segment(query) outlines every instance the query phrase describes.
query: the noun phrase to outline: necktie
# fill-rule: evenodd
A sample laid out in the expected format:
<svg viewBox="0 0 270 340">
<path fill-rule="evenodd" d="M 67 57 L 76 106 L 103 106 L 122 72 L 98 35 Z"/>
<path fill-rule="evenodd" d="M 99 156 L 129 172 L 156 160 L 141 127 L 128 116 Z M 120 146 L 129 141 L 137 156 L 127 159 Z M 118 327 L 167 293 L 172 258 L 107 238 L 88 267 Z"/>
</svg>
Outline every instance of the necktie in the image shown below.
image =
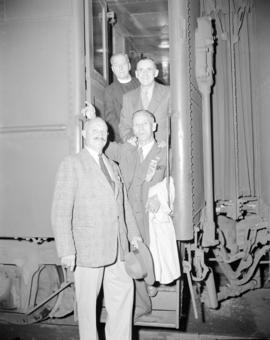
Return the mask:
<svg viewBox="0 0 270 340">
<path fill-rule="evenodd" d="M 140 162 L 143 162 L 144 159 L 142 147 L 139 147 L 138 150 L 138 154 Z"/>
<path fill-rule="evenodd" d="M 146 109 L 147 109 L 149 104 L 149 100 L 148 91 L 142 91 L 141 97 L 142 101 L 143 108 Z"/>
<path fill-rule="evenodd" d="M 114 192 L 114 181 L 112 180 L 107 168 L 105 164 L 101 153 L 99 156 L 99 161 L 100 167 L 102 171 L 107 179 L 113 190 Z"/>
</svg>

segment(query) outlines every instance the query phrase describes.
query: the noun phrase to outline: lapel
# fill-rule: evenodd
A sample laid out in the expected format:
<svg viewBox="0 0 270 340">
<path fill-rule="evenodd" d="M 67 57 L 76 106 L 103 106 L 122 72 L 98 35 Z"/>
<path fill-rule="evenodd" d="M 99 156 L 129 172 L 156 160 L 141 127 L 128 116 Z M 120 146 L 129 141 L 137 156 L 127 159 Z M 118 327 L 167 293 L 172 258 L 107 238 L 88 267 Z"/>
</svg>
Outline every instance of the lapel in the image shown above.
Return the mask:
<svg viewBox="0 0 270 340">
<path fill-rule="evenodd" d="M 160 86 L 156 81 L 154 87 L 151 100 L 149 104 L 148 109 L 150 112 L 154 113 L 159 105 L 160 101 L 162 100 L 163 96 L 162 94 L 163 90 L 162 86 Z"/>
<path fill-rule="evenodd" d="M 133 181 L 138 165 L 140 164 L 137 150 L 137 146 L 132 146 L 127 143 L 125 145 L 126 147 L 122 150 L 124 151 L 124 155 L 123 160 L 120 166 L 122 171 L 125 178 L 125 184 L 128 191 Z"/>
<path fill-rule="evenodd" d="M 155 141 L 152 147 L 146 157 L 143 162 L 149 163 L 151 160 L 155 158 L 159 151 L 159 148 L 156 142 Z"/>
<path fill-rule="evenodd" d="M 104 174 L 95 160 L 91 155 L 86 149 L 83 149 L 80 153 L 83 164 L 86 170 L 86 171 L 90 171 L 91 175 L 95 176 L 95 180 L 99 182 L 101 186 L 105 186 L 108 190 L 109 187 L 112 190 L 111 186 L 108 181 Z M 114 195 L 116 198 L 119 192 L 119 183 L 117 182 L 117 178 L 113 169 L 106 156 L 103 155 L 106 163 L 106 165 L 111 176 L 113 181 L 115 182 L 115 190 Z"/>
<path fill-rule="evenodd" d="M 102 177 L 98 175 L 101 175 L 101 172 L 99 166 L 95 160 L 91 155 L 86 149 L 83 149 L 79 154 L 82 161 L 83 165 L 87 172 L 88 171 L 95 172 L 95 174 L 97 177 L 97 179 Z"/>
<path fill-rule="evenodd" d="M 135 173 L 135 172 L 142 182 L 144 182 L 146 178 L 147 173 L 151 160 L 154 160 L 156 156 L 157 156 L 159 152 L 159 148 L 156 142 L 155 142 L 151 149 L 144 160 L 141 162 L 139 162 L 139 156 L 138 158 L 137 148 L 136 151 L 136 155 L 137 153 L 136 161 L 137 159 L 136 165 L 134 168 L 134 175 Z"/>
<path fill-rule="evenodd" d="M 109 173 L 111 177 L 111 178 L 114 182 L 114 189 L 115 187 L 114 194 L 115 198 L 117 198 L 119 193 L 120 181 L 120 179 L 116 166 L 115 167 L 112 161 L 110 161 L 103 153 L 103 158 L 106 165 Z"/>
<path fill-rule="evenodd" d="M 132 96 L 133 102 L 133 104 L 134 112 L 140 109 L 142 109 L 143 106 L 142 105 L 141 94 L 140 96 L 141 91 L 141 87 L 140 86 L 135 90 L 134 91 L 134 95 Z"/>
</svg>

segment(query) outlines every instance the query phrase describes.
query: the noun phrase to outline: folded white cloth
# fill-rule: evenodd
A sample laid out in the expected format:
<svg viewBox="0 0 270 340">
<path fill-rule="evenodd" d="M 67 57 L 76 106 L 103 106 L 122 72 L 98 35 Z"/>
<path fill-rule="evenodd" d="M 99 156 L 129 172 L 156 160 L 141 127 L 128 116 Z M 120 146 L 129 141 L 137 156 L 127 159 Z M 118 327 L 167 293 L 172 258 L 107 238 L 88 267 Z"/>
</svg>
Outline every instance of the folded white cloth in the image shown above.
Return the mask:
<svg viewBox="0 0 270 340">
<path fill-rule="evenodd" d="M 172 177 L 169 177 L 158 183 L 149 189 L 148 198 L 157 195 L 160 202 L 160 207 L 157 213 L 149 213 L 150 250 L 152 254 L 154 265 L 156 281 L 158 281 L 162 284 L 169 284 L 180 276 L 180 269 L 178 253 L 175 232 L 172 220 L 170 216 L 172 204 L 173 204 L 175 194 L 174 185 Z M 169 194 L 170 192 L 170 204 L 168 201 L 168 193 L 167 186 L 170 186 Z"/>
</svg>

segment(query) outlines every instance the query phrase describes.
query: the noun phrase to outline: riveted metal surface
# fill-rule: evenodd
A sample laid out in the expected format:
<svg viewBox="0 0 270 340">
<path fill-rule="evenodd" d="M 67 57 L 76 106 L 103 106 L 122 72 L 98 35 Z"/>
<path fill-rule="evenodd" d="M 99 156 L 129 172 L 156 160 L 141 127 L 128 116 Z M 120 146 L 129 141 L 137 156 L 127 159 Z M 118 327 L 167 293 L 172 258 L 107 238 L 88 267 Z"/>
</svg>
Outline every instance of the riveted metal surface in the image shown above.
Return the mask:
<svg viewBox="0 0 270 340">
<path fill-rule="evenodd" d="M 189 240 L 193 238 L 193 227 L 197 222 L 199 218 L 199 212 L 203 203 L 202 160 L 202 151 L 201 147 L 202 143 L 201 118 L 201 100 L 195 79 L 195 70 L 194 35 L 196 24 L 196 18 L 199 14 L 199 1 L 182 1 L 173 3 L 173 11 L 170 11 L 170 22 L 177 22 L 178 26 L 174 27 L 170 26 L 170 35 L 172 40 L 175 39 L 176 43 L 172 46 L 170 52 L 171 66 L 175 71 L 171 74 L 172 94 L 172 135 L 173 163 L 173 175 L 175 179 L 176 191 L 175 214 L 175 223 L 177 238 L 180 240 Z"/>
<path fill-rule="evenodd" d="M 190 152 L 191 162 L 190 164 L 192 176 L 192 184 L 191 188 L 192 192 L 192 208 L 193 226 L 198 224 L 200 217 L 200 212 L 204 204 L 203 179 L 203 166 L 202 133 L 202 104 L 201 95 L 198 88 L 195 76 L 195 37 L 194 33 L 197 25 L 196 19 L 199 15 L 199 11 L 198 4 L 193 1 L 188 1 L 188 15 L 189 27 L 188 31 L 189 53 L 189 101 L 190 123 L 190 133 L 191 145 Z"/>
</svg>

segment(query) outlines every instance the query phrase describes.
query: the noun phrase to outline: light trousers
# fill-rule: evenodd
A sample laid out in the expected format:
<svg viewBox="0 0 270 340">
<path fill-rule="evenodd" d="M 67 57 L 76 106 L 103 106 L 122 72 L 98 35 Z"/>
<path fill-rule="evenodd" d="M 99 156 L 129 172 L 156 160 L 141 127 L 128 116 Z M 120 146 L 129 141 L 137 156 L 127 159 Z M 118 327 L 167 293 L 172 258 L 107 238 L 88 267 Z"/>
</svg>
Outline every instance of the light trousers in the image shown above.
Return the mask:
<svg viewBox="0 0 270 340">
<path fill-rule="evenodd" d="M 98 340 L 96 313 L 96 304 L 97 298 L 103 281 L 104 300 L 107 313 L 107 318 L 105 328 L 106 340 L 131 340 L 132 334 L 132 313 L 133 307 L 134 285 L 133 281 L 125 271 L 124 262 L 118 260 L 113 265 L 97 268 L 77 267 L 74 274 L 78 316 L 80 340 Z"/>
</svg>

